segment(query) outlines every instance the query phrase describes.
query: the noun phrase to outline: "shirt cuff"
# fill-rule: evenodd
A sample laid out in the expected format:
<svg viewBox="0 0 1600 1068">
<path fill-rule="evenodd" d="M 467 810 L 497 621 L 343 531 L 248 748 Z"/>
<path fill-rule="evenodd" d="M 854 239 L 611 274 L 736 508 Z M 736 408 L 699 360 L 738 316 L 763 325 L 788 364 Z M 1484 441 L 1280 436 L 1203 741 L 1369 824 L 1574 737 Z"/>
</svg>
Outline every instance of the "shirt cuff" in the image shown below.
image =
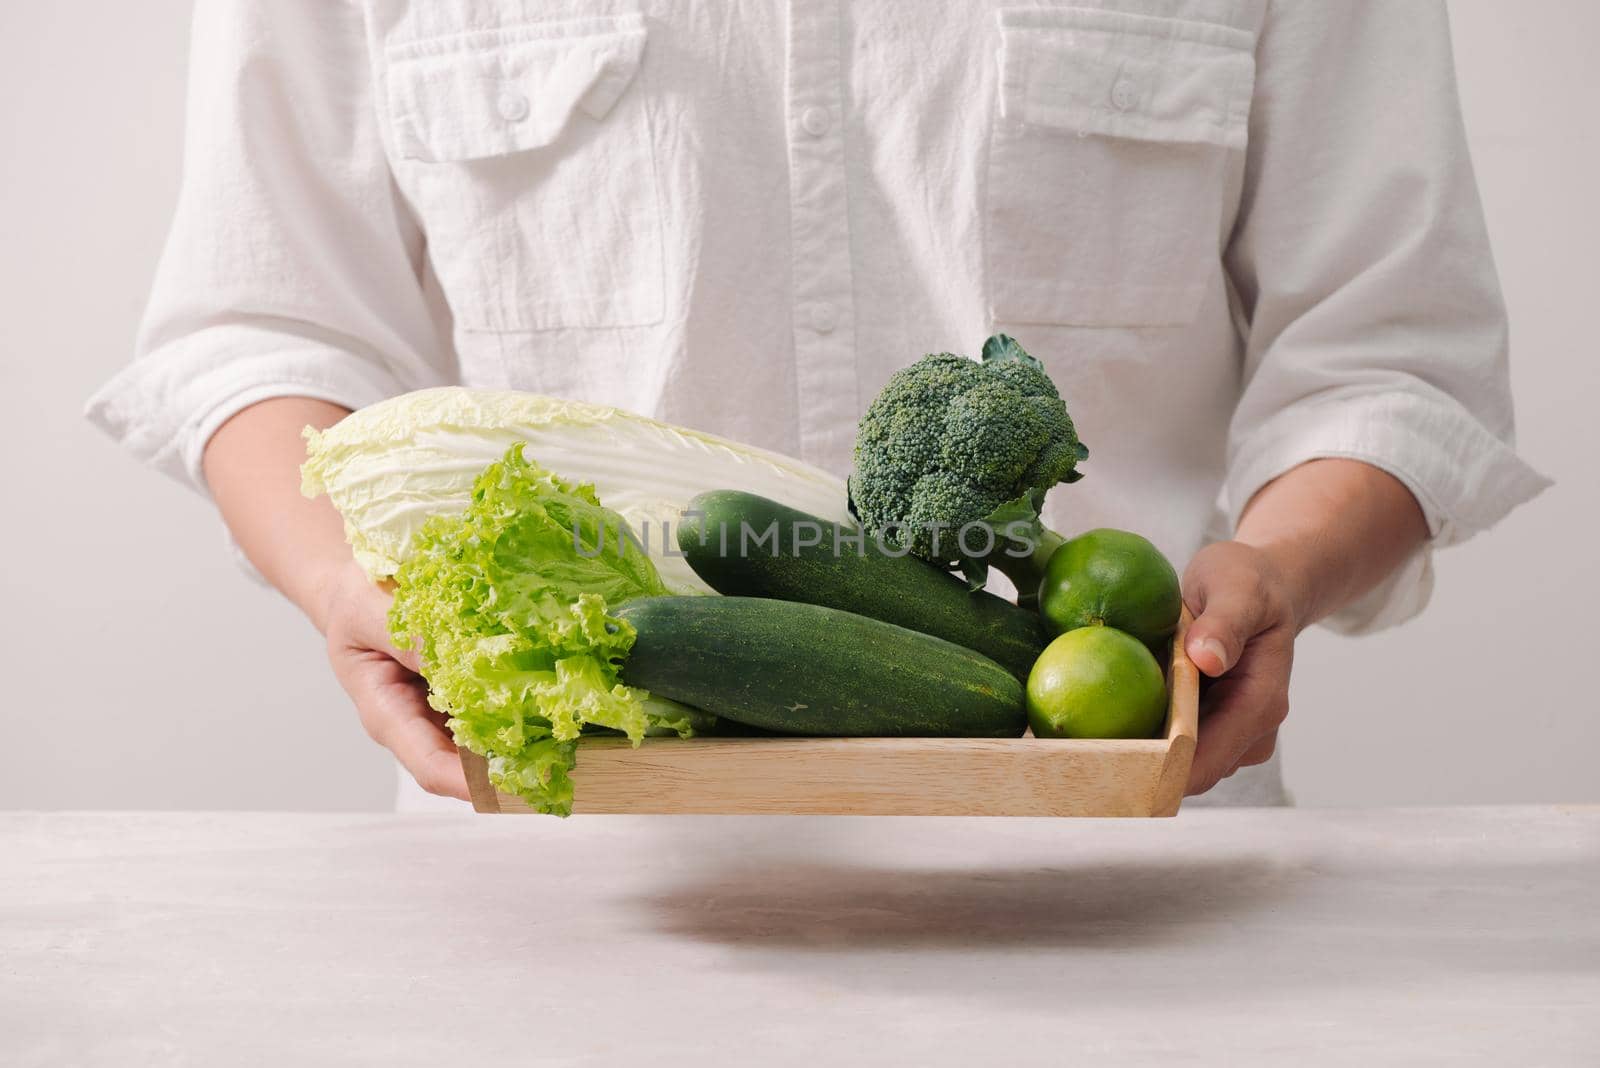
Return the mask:
<svg viewBox="0 0 1600 1068">
<path fill-rule="evenodd" d="M 240 325 L 204 331 L 142 357 L 113 378 L 87 401 L 84 416 L 142 461 L 209 497 L 201 463 L 208 440 L 228 419 L 250 405 L 277 397 L 310 397 L 354 410 L 404 391 L 382 368 L 345 350 Z M 265 587 L 265 581 L 224 526 L 227 551 L 247 577 Z"/>
<path fill-rule="evenodd" d="M 144 356 L 118 374 L 89 399 L 84 415 L 140 460 L 209 496 L 202 469 L 203 452 L 211 436 L 231 417 L 252 404 L 275 397 L 296 396 L 327 401 L 354 410 L 405 391 L 381 365 L 342 349 L 252 327 L 230 326 L 201 332 Z"/>
<path fill-rule="evenodd" d="M 1366 462 L 1394 476 L 1414 494 L 1429 524 L 1430 541 L 1375 589 L 1323 622 L 1341 633 L 1364 633 L 1400 623 L 1419 613 L 1428 601 L 1433 586 L 1432 549 L 1456 544 L 1491 526 L 1552 483 L 1524 462 L 1514 450 L 1449 398 L 1407 393 L 1387 393 L 1304 401 L 1284 409 L 1262 424 L 1235 452 L 1219 503 L 1233 531 L 1246 505 L 1264 485 L 1302 463 L 1319 458 L 1346 458 Z"/>
</svg>

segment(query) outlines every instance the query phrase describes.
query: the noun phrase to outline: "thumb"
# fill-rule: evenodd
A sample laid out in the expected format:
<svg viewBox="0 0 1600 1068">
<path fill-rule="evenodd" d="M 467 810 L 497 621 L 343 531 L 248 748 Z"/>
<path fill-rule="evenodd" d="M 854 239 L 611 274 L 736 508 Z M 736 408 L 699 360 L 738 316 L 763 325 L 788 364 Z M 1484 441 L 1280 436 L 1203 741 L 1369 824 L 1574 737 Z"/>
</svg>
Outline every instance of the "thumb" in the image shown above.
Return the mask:
<svg viewBox="0 0 1600 1068">
<path fill-rule="evenodd" d="M 1264 607 L 1258 573 L 1232 558 L 1224 544 L 1209 547 L 1196 556 L 1185 573 L 1183 581 L 1184 599 L 1194 617 L 1187 634 L 1185 652 L 1200 671 L 1211 677 L 1220 676 L 1237 663 L 1248 642 L 1260 629 Z"/>
<path fill-rule="evenodd" d="M 392 589 L 375 584 L 366 584 L 361 595 L 362 599 L 357 609 L 360 615 L 356 630 L 368 648 L 382 651 L 414 673 L 421 674 L 421 656 L 410 642 L 403 646 L 394 641 L 389 629 L 389 612 L 393 599 Z"/>
<path fill-rule="evenodd" d="M 420 652 L 414 647 L 409 645 L 403 647 L 391 641 L 390 646 L 394 659 L 412 672 L 418 674 L 422 674 L 422 664 Z"/>
</svg>

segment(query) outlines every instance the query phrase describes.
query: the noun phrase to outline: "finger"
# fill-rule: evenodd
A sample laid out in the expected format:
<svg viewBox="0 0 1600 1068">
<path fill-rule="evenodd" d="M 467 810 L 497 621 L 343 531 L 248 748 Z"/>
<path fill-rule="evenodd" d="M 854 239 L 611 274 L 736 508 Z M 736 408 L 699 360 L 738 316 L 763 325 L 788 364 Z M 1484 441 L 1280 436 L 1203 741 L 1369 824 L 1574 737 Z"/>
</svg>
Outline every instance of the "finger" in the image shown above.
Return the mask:
<svg viewBox="0 0 1600 1068">
<path fill-rule="evenodd" d="M 445 731 L 431 719 L 418 717 L 405 720 L 398 727 L 388 747 L 421 787 L 429 793 L 470 802 L 470 794 L 457 749 Z"/>
<path fill-rule="evenodd" d="M 412 646 L 401 647 L 393 641 L 388 625 L 388 615 L 392 602 L 392 594 L 388 589 L 368 583 L 361 593 L 361 601 L 356 610 L 357 622 L 352 631 L 352 636 L 361 647 L 383 651 L 414 673 L 421 673 L 421 655 Z"/>
<path fill-rule="evenodd" d="M 386 643 L 385 648 L 395 660 L 412 672 L 418 674 L 422 673 L 422 662 L 419 650 L 411 646 L 404 647 L 394 644 L 391 640 Z"/>
<path fill-rule="evenodd" d="M 1218 781 L 1227 780 L 1243 768 L 1263 764 L 1270 760 L 1275 751 L 1277 731 L 1273 730 L 1252 744 L 1233 766 L 1225 771 Z"/>
<path fill-rule="evenodd" d="M 1252 688 L 1240 684 L 1223 691 L 1222 700 L 1201 722 L 1198 741 L 1191 766 L 1187 793 L 1192 795 L 1205 793 L 1241 766 L 1263 762 L 1271 756 L 1275 742 L 1275 731 L 1287 714 L 1287 699 L 1271 687 Z"/>
<path fill-rule="evenodd" d="M 1292 647 L 1269 634 L 1252 645 L 1233 672 L 1216 682 L 1208 693 L 1188 785 L 1188 794 L 1204 793 L 1243 764 L 1248 754 L 1255 764 L 1271 756 L 1274 735 L 1288 713 L 1287 687 Z"/>
<path fill-rule="evenodd" d="M 424 790 L 433 793 L 469 801 L 470 797 L 457 750 L 435 712 L 426 704 L 424 683 L 381 653 L 374 653 L 366 665 L 352 676 L 347 687 L 369 734 L 380 744 L 389 749 Z"/>
<path fill-rule="evenodd" d="M 1265 763 L 1271 759 L 1275 752 L 1278 733 L 1278 729 L 1274 728 L 1251 745 L 1240 758 L 1238 762 L 1238 767 L 1256 766 Z"/>
<path fill-rule="evenodd" d="M 1238 662 L 1249 642 L 1263 628 L 1266 600 L 1259 575 L 1250 569 L 1224 567 L 1192 567 L 1185 581 L 1195 618 L 1188 631 L 1184 650 L 1199 670 L 1212 677 L 1222 675 Z"/>
</svg>

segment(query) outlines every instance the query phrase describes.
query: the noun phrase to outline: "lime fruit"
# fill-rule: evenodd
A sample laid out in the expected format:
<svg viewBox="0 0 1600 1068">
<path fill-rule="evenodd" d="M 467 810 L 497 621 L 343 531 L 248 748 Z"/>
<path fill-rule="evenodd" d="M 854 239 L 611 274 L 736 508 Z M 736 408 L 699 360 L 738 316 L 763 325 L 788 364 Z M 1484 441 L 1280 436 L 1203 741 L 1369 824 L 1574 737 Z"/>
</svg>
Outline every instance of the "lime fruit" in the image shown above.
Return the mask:
<svg viewBox="0 0 1600 1068">
<path fill-rule="evenodd" d="M 1148 648 L 1136 638 L 1105 625 L 1074 629 L 1054 639 L 1044 650 L 1030 672 L 1025 692 L 1029 723 L 1036 738 L 1151 738 L 1162 728 L 1166 711 L 1165 684 L 1161 668 Z"/>
<path fill-rule="evenodd" d="M 1182 606 L 1179 578 L 1171 564 L 1149 540 L 1130 532 L 1104 528 L 1089 531 L 1064 543 L 1050 556 L 1038 595 L 1039 608 L 1047 630 L 1058 635 L 1081 627 L 1103 625 L 1124 631 L 1152 648 L 1163 648 L 1176 630 Z"/>
</svg>

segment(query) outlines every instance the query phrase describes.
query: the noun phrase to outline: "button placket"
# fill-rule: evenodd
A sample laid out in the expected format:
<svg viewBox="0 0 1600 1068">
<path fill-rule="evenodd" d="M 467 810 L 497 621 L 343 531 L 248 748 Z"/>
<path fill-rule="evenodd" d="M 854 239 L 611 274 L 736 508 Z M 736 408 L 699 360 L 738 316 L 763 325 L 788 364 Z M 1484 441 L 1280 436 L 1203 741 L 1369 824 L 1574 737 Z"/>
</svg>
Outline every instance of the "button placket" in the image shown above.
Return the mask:
<svg viewBox="0 0 1600 1068">
<path fill-rule="evenodd" d="M 1116 80 L 1111 89 L 1110 98 L 1113 105 L 1118 111 L 1126 111 L 1133 107 L 1138 101 L 1138 89 L 1135 83 L 1126 76 L 1121 76 Z"/>
<path fill-rule="evenodd" d="M 803 459 L 836 469 L 848 466 L 858 409 L 853 312 L 853 287 L 843 129 L 843 35 L 839 0 L 790 0 L 786 98 L 790 189 L 794 341 L 800 452 Z"/>
<path fill-rule="evenodd" d="M 806 109 L 801 116 L 801 124 L 804 130 L 813 137 L 820 137 L 826 133 L 830 125 L 830 119 L 826 108 L 813 106 Z"/>
</svg>

